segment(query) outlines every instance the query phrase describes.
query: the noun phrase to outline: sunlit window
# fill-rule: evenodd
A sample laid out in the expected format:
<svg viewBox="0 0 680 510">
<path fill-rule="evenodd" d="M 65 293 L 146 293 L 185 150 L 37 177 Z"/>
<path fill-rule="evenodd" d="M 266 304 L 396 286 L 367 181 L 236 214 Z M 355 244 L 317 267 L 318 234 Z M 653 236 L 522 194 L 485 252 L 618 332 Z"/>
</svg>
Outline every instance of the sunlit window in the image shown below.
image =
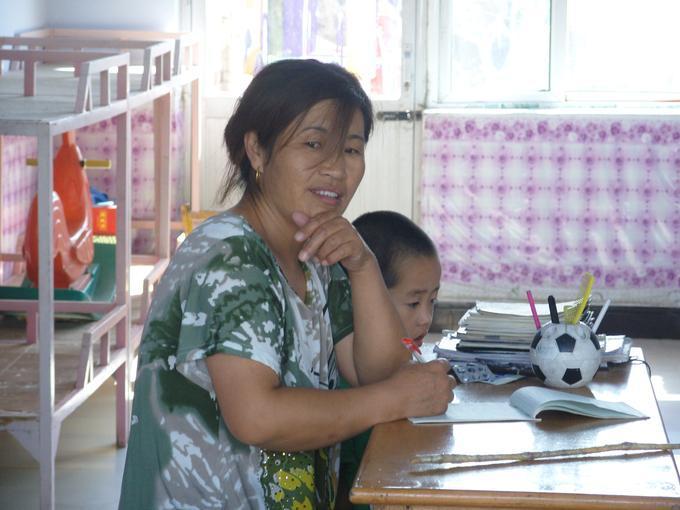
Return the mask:
<svg viewBox="0 0 680 510">
<path fill-rule="evenodd" d="M 485 102 L 529 100 L 556 102 L 575 100 L 615 101 L 620 100 L 653 100 L 680 99 L 680 59 L 676 56 L 680 45 L 680 0 L 441 0 L 436 4 L 438 17 L 432 25 L 438 29 L 437 45 L 438 65 L 429 67 L 431 102 L 438 104 L 477 101 Z"/>
<path fill-rule="evenodd" d="M 549 90 L 550 42 L 550 3 L 544 0 L 485 0 L 481 1 L 459 0 L 449 0 L 442 12 L 448 26 L 447 35 L 441 42 L 446 46 L 442 54 L 448 56 L 449 61 L 442 64 L 440 78 L 443 88 L 441 99 L 445 101 L 457 97 L 482 97 L 495 94 L 500 89 L 510 94 Z"/>
<path fill-rule="evenodd" d="M 365 89 L 376 99 L 398 98 L 400 94 L 401 72 L 401 0 L 249 0 L 238 2 L 226 2 L 218 0 L 206 0 L 206 30 L 208 87 L 232 95 L 239 95 L 257 70 L 267 63 L 286 58 L 315 58 L 322 61 L 339 63 L 357 75 Z"/>
<path fill-rule="evenodd" d="M 569 0 L 567 16 L 568 39 L 565 90 L 570 91 L 621 92 L 634 93 L 667 93 L 680 91 L 680 60 L 678 53 L 680 46 L 680 0 Z"/>
</svg>

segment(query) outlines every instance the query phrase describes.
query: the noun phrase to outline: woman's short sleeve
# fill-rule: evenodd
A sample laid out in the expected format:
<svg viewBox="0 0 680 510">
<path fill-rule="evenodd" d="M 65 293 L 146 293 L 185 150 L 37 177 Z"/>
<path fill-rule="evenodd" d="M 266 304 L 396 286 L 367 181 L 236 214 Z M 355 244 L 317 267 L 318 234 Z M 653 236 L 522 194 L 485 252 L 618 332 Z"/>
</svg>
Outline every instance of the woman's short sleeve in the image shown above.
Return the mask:
<svg viewBox="0 0 680 510">
<path fill-rule="evenodd" d="M 333 342 L 337 343 L 349 334 L 353 332 L 353 318 L 351 286 L 347 275 L 338 263 L 330 267 L 330 275 L 331 277 L 328 292 L 328 307 L 331 323 Z"/>
<path fill-rule="evenodd" d="M 281 362 L 284 346 L 284 301 L 279 280 L 275 276 L 266 256 L 261 256 L 257 248 L 236 240 L 228 244 L 222 253 L 215 253 L 203 267 L 192 274 L 181 298 L 182 317 L 177 350 L 177 369 L 192 381 L 209 390 L 211 385 L 205 364 L 205 358 L 216 353 L 224 353 L 250 359 L 264 364 L 272 369 L 277 375 L 281 375 Z"/>
</svg>

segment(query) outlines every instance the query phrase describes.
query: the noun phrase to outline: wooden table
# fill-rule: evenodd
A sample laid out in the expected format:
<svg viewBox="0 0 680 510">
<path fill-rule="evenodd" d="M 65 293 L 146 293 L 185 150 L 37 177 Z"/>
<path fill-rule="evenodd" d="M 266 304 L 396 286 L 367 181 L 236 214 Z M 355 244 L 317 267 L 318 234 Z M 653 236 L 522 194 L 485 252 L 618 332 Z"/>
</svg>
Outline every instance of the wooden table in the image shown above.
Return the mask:
<svg viewBox="0 0 680 510">
<path fill-rule="evenodd" d="M 379 425 L 374 428 L 351 493 L 351 500 L 356 503 L 370 503 L 375 509 L 496 508 L 610 509 L 615 508 L 680 508 L 680 481 L 674 459 L 670 452 L 632 453 L 610 452 L 577 459 L 543 460 L 494 464 L 414 464 L 410 461 L 418 454 L 456 453 L 462 454 L 504 453 L 594 446 L 624 442 L 666 443 L 667 438 L 646 366 L 636 363 L 599 372 L 588 386 L 574 391 L 605 400 L 624 401 L 648 415 L 649 419 L 629 421 L 592 419 L 559 413 L 543 413 L 541 422 L 519 422 L 431 425 L 414 425 L 405 420 Z M 456 402 L 506 400 L 511 392 L 523 385 L 537 385 L 538 379 L 530 378 L 507 385 L 495 386 L 478 383 L 457 386 Z M 634 348 L 632 354 L 642 358 L 641 350 Z"/>
</svg>

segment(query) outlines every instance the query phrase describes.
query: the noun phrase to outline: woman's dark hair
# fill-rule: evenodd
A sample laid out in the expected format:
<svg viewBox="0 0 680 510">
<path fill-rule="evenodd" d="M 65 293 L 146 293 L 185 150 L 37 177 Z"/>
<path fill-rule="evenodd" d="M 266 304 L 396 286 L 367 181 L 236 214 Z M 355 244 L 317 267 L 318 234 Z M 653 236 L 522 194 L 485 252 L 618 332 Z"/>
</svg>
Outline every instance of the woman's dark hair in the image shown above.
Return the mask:
<svg viewBox="0 0 680 510">
<path fill-rule="evenodd" d="M 293 122 L 298 121 L 316 104 L 324 100 L 333 100 L 335 108 L 335 125 L 332 130 L 336 144 L 340 144 L 345 137 L 355 111 L 360 110 L 364 123 L 364 138 L 367 142 L 373 126 L 373 113 L 371 103 L 356 77 L 337 64 L 325 63 L 309 59 L 292 59 L 278 61 L 262 68 L 253 79 L 238 102 L 235 112 L 229 120 L 224 131 L 224 138 L 231 166 L 218 193 L 218 201 L 222 203 L 233 190 L 252 187 L 255 181 L 254 172 L 244 147 L 244 135 L 251 131 L 256 133 L 260 145 L 265 151 L 267 158 L 271 157 L 278 138 Z"/>
<path fill-rule="evenodd" d="M 397 271 L 399 262 L 408 256 L 417 256 L 438 257 L 437 250 L 432 240 L 422 229 L 407 217 L 399 213 L 391 211 L 376 211 L 363 214 L 353 221 L 353 225 L 376 257 L 387 288 L 392 288 L 398 283 L 399 277 Z"/>
</svg>

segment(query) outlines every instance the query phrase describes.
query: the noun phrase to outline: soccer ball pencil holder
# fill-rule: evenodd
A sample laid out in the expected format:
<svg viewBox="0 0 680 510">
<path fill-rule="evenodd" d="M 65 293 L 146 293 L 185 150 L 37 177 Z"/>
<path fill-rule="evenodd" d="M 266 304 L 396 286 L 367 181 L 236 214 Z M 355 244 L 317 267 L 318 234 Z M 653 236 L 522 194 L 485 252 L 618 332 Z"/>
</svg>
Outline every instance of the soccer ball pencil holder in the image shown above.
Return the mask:
<svg viewBox="0 0 680 510">
<path fill-rule="evenodd" d="M 592 380 L 600 365 L 602 358 L 602 351 L 597 337 L 587 325 L 581 322 L 574 324 L 554 323 L 550 322 L 543 325 L 536 334 L 532 342 L 529 353 L 535 375 L 548 386 L 563 388 L 573 388 L 583 386 Z"/>
</svg>

